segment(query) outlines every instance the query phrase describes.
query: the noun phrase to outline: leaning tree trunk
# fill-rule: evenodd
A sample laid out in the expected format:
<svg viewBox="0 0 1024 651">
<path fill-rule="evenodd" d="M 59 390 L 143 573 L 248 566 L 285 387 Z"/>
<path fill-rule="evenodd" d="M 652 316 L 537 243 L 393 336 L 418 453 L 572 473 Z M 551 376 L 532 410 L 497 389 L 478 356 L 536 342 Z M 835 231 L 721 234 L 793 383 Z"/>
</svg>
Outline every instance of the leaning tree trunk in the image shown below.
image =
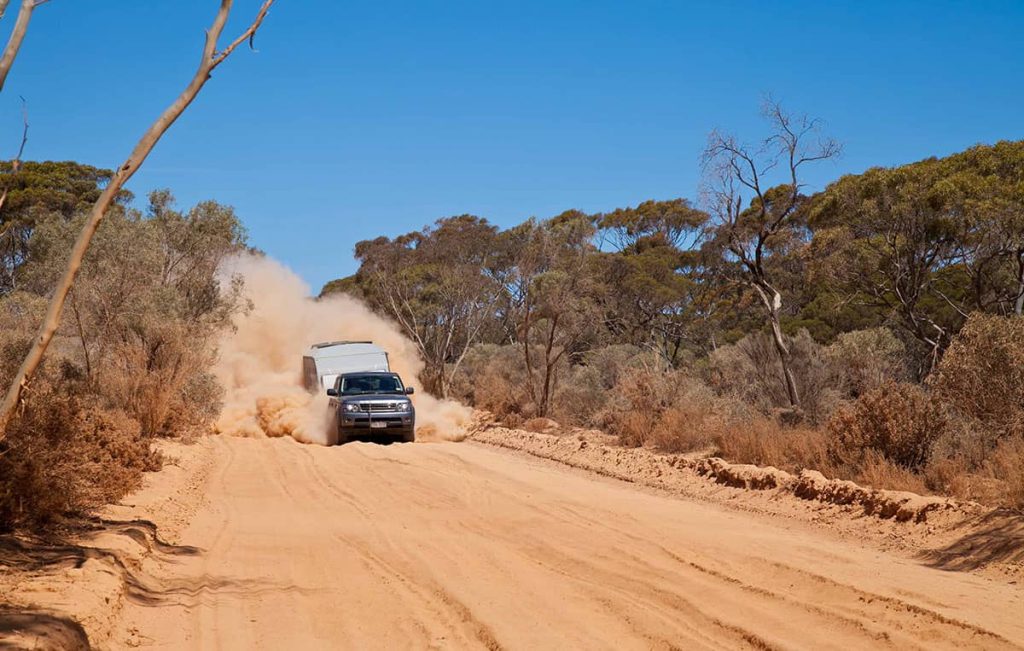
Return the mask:
<svg viewBox="0 0 1024 651">
<path fill-rule="evenodd" d="M 792 371 L 791 354 L 781 328 L 780 316 L 782 305 L 782 298 L 780 293 L 772 287 L 755 286 L 759 293 L 766 308 L 772 332 L 773 342 L 778 353 L 783 373 L 785 386 L 790 405 L 793 409 L 799 409 L 801 406 L 798 388 Z"/>
<path fill-rule="evenodd" d="M 791 407 L 798 409 L 800 408 L 800 399 L 794 375 L 792 371 L 791 354 L 789 349 L 785 342 L 784 336 L 781 330 L 778 314 L 774 312 L 770 314 L 771 326 L 774 344 L 779 355 L 786 387 L 787 394 Z"/>
<path fill-rule="evenodd" d="M 138 142 L 127 160 L 117 170 L 91 209 L 87 220 L 73 247 L 64 272 L 53 294 L 46 314 L 33 345 L 11 383 L 0 408 L 0 441 L 5 437 L 6 427 L 18 406 L 22 395 L 43 357 L 58 327 L 65 303 L 90 244 L 108 209 L 126 182 L 132 177 L 167 130 L 193 101 L 210 77 L 213 70 L 221 63 L 242 43 L 253 38 L 274 0 L 264 0 L 254 20 L 246 30 L 223 50 L 217 52 L 217 42 L 226 24 L 233 0 L 221 0 L 219 9 L 211 27 L 207 32 L 201 60 L 195 75 L 183 91 L 149 128 Z"/>
</svg>

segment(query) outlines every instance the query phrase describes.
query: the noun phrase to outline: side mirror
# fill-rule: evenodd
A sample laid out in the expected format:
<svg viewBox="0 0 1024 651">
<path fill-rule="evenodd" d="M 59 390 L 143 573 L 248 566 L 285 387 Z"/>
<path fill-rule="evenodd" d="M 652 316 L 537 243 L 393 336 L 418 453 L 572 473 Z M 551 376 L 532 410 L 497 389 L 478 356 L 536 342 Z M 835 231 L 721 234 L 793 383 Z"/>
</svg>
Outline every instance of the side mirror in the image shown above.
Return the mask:
<svg viewBox="0 0 1024 651">
<path fill-rule="evenodd" d="M 326 395 L 333 397 L 337 397 L 338 393 L 336 389 L 332 388 L 328 388 L 326 391 Z"/>
<path fill-rule="evenodd" d="M 405 393 L 406 395 L 410 395 L 414 394 L 414 388 L 412 387 L 406 387 L 405 389 Z"/>
</svg>

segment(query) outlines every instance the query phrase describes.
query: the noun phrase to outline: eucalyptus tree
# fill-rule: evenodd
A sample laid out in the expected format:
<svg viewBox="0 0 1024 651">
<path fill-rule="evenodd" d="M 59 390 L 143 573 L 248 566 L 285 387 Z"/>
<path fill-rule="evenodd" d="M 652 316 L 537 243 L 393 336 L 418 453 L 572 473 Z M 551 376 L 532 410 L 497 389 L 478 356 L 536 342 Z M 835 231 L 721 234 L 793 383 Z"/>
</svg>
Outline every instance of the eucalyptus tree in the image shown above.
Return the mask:
<svg viewBox="0 0 1024 651">
<path fill-rule="evenodd" d="M 535 413 L 540 416 L 547 416 L 571 356 L 588 348 L 588 343 L 600 335 L 603 317 L 600 307 L 601 295 L 610 289 L 596 268 L 595 225 L 592 217 L 576 210 L 570 210 L 545 221 L 531 219 L 503 234 L 511 267 L 506 279 L 506 289 L 511 320 L 515 327 L 515 340 L 522 353 L 527 376 L 527 388 Z"/>
<path fill-rule="evenodd" d="M 423 380 L 429 389 L 447 398 L 451 378 L 458 370 L 471 346 L 479 341 L 482 331 L 494 317 L 495 307 L 502 289 L 496 278 L 497 253 L 495 243 L 498 229 L 484 220 L 468 214 L 438 220 L 433 226 L 391 239 L 384 237 L 356 244 L 356 256 L 361 264 L 356 283 L 362 296 L 376 310 L 389 316 L 415 344 L 426 365 Z M 335 287 L 352 294 L 352 284 L 336 283 Z"/>
<path fill-rule="evenodd" d="M 1019 315 L 1024 308 L 1024 142 L 979 146 L 943 159 L 932 158 L 894 168 L 876 168 L 837 180 L 815 199 L 808 216 L 815 232 L 814 249 L 821 273 L 831 278 L 835 287 L 857 302 L 892 315 L 929 352 L 921 371 L 931 370 L 972 311 Z"/>
<path fill-rule="evenodd" d="M 662 201 L 648 200 L 634 207 L 621 208 L 596 216 L 600 243 L 611 242 L 617 251 L 600 255 L 599 271 L 612 290 L 604 293 L 605 320 L 610 333 L 618 340 L 653 349 L 673 365 L 678 362 L 684 349 L 690 344 L 692 322 L 698 318 L 695 295 L 699 281 L 693 272 L 698 266 L 699 253 L 694 247 L 709 216 L 684 198 Z"/>
</svg>

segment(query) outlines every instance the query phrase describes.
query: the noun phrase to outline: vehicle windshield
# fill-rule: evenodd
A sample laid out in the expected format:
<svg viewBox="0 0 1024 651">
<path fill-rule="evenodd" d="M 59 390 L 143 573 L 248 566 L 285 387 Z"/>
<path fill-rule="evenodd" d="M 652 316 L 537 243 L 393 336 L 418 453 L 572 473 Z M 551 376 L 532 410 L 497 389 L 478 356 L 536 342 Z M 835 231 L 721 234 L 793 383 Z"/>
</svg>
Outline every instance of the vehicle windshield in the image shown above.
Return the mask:
<svg viewBox="0 0 1024 651">
<path fill-rule="evenodd" d="M 340 394 L 345 395 L 376 394 L 405 394 L 404 387 L 398 375 L 351 375 L 341 378 Z"/>
</svg>

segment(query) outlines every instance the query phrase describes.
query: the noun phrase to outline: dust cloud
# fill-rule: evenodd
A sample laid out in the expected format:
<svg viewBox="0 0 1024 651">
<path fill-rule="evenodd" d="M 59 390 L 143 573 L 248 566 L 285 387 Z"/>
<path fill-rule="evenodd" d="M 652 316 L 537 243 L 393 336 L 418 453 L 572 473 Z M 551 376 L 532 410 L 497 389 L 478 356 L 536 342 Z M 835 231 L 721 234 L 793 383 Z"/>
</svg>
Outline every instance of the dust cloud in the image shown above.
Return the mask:
<svg viewBox="0 0 1024 651">
<path fill-rule="evenodd" d="M 460 440 L 472 411 L 460 403 L 438 399 L 422 391 L 417 378 L 423 364 L 413 344 L 390 322 L 372 313 L 363 303 L 349 296 L 339 295 L 318 301 L 311 299 L 309 288 L 295 273 L 273 259 L 247 254 L 232 259 L 226 266 L 225 274 L 242 276 L 245 283 L 245 292 L 253 307 L 250 312 L 237 318 L 234 331 L 226 334 L 220 343 L 216 374 L 226 391 L 223 410 L 213 429 L 220 433 L 242 436 L 290 436 L 302 442 L 326 444 L 331 420 L 326 395 L 312 395 L 302 387 L 301 358 L 312 343 L 336 340 L 371 340 L 388 351 L 390 366 L 407 384 L 417 388 L 413 399 L 417 412 L 417 440 Z"/>
</svg>

